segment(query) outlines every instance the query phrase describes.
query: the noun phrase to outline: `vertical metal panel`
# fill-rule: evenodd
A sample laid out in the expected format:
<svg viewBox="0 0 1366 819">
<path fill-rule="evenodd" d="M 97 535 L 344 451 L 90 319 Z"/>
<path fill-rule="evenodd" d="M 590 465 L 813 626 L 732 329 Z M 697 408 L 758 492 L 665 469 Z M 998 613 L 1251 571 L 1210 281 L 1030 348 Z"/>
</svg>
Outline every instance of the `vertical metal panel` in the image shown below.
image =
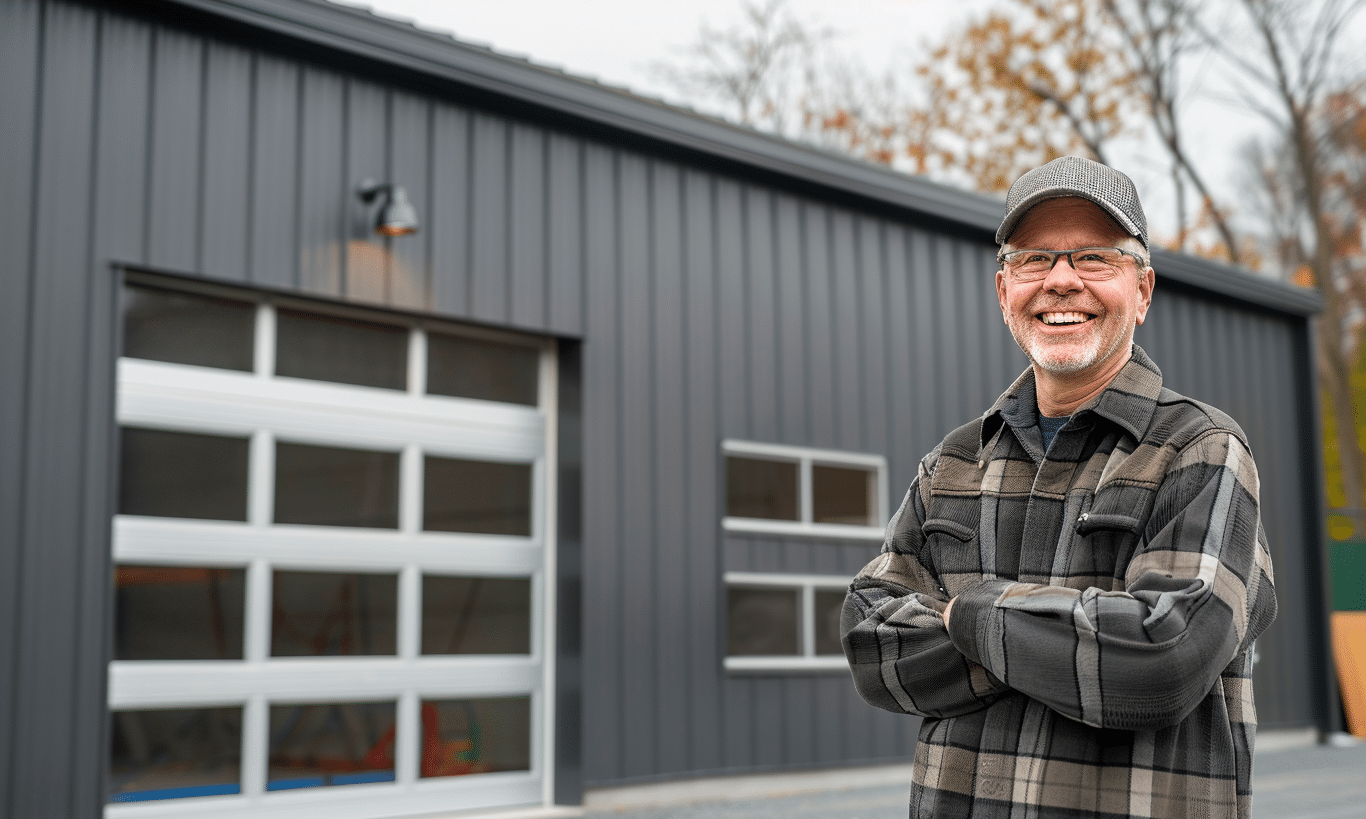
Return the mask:
<svg viewBox="0 0 1366 819">
<path fill-rule="evenodd" d="M 248 275 L 250 229 L 249 225 L 252 145 L 252 55 L 247 51 L 211 41 L 207 47 L 207 59 L 204 86 L 204 138 L 202 202 L 199 209 L 202 216 L 200 257 L 197 268 L 202 274 L 234 280 L 245 280 Z M 134 256 L 118 256 L 121 260 L 134 261 Z"/>
<path fill-rule="evenodd" d="M 834 437 L 823 446 L 858 451 L 862 440 L 862 411 L 856 398 L 862 389 L 860 371 L 863 363 L 860 359 L 857 290 L 860 284 L 856 265 L 853 230 L 853 215 L 847 211 L 832 209 L 830 220 L 831 228 L 831 305 L 833 321 Z"/>
<path fill-rule="evenodd" d="M 888 390 L 886 368 L 887 345 L 885 308 L 886 304 L 886 273 L 884 257 L 884 220 L 865 217 L 856 222 L 858 274 L 860 347 L 859 368 L 862 383 L 857 396 L 863 410 L 862 438 L 855 443 L 855 450 L 883 454 L 887 451 L 886 427 L 888 412 Z"/>
<path fill-rule="evenodd" d="M 547 265 L 546 234 L 547 213 L 546 166 L 546 135 L 540 128 L 513 124 L 510 137 L 509 200 L 509 213 L 516 216 L 509 219 L 509 265 L 508 272 L 511 306 L 510 320 L 513 325 L 541 329 L 546 326 Z"/>
<path fill-rule="evenodd" d="M 687 684 L 689 771 L 719 768 L 724 735 L 720 719 L 723 678 L 716 670 L 720 665 L 722 650 L 720 575 L 719 499 L 718 358 L 722 353 L 717 341 L 717 309 L 714 178 L 690 169 L 684 175 L 684 256 L 682 302 L 686 317 L 684 324 L 684 397 L 686 448 L 682 463 L 686 481 L 682 498 L 686 512 L 684 548 L 688 557 L 686 574 L 689 601 L 689 634 L 683 653 L 687 666 Z"/>
<path fill-rule="evenodd" d="M 151 146 L 148 133 L 151 50 L 152 33 L 147 26 L 110 15 L 102 19 L 100 39 L 99 113 L 96 168 L 98 173 L 96 210 L 109 244 L 102 249 L 113 259 L 139 259 L 144 258 L 149 178 L 146 148 L 139 150 L 133 146 Z M 188 231 L 192 239 L 197 232 L 197 226 L 191 224 Z"/>
<path fill-rule="evenodd" d="M 584 235 L 583 230 L 583 174 L 582 145 L 579 140 L 552 133 L 548 138 L 547 162 L 546 231 L 547 255 L 545 266 L 548 307 L 547 330 L 577 337 L 583 332 Z"/>
<path fill-rule="evenodd" d="M 473 114 L 472 119 L 471 166 L 470 188 L 472 200 L 470 241 L 471 245 L 471 290 L 470 313 L 480 319 L 492 322 L 506 322 L 509 315 L 508 245 L 509 237 L 508 145 L 510 124 L 504 119 L 483 114 Z"/>
<path fill-rule="evenodd" d="M 250 229 L 249 271 L 252 281 L 276 287 L 288 287 L 296 284 L 299 211 L 298 192 L 298 166 L 300 150 L 298 138 L 300 67 L 295 63 L 258 52 L 254 61 L 249 225 Z"/>
<path fill-rule="evenodd" d="M 749 186 L 742 195 L 742 265 L 745 293 L 744 346 L 734 352 L 747 358 L 749 404 L 750 416 L 743 436 L 762 441 L 778 440 L 778 381 L 781 353 L 777 345 L 772 215 L 773 201 L 771 191 Z"/>
<path fill-rule="evenodd" d="M 426 100 L 411 94 L 395 92 L 391 95 L 389 150 L 389 173 L 386 181 L 404 187 L 421 220 L 430 212 L 430 156 L 431 118 L 430 105 Z M 428 227 L 415 236 L 397 237 L 387 241 L 390 262 L 385 303 L 413 310 L 429 307 L 429 281 L 431 268 L 428 253 L 431 231 Z"/>
<path fill-rule="evenodd" d="M 652 536 L 657 503 L 652 466 L 654 426 L 652 399 L 652 293 L 649 248 L 649 162 L 638 154 L 618 156 L 618 216 L 621 368 L 619 372 L 621 469 L 618 495 L 623 538 L 621 546 L 622 584 L 616 593 L 622 622 L 623 685 L 621 705 L 625 735 L 623 776 L 645 777 L 657 770 L 656 747 L 658 703 L 658 683 L 652 658 L 658 649 L 654 642 L 654 620 L 657 616 L 654 568 L 658 548 Z"/>
<path fill-rule="evenodd" d="M 380 86 L 351 77 L 346 84 L 346 158 L 347 222 L 344 285 L 346 298 L 382 304 L 385 297 L 388 271 L 388 255 L 385 241 L 374 233 L 375 206 L 365 207 L 354 193 L 366 179 L 379 183 L 389 182 L 390 170 L 387 154 L 389 108 L 387 92 Z"/>
<path fill-rule="evenodd" d="M 684 301 L 682 175 L 678 166 L 656 161 L 650 165 L 650 274 L 651 371 L 652 439 L 649 449 L 654 508 L 649 539 L 654 545 L 651 658 L 656 683 L 655 746 L 656 768 L 663 770 L 689 769 L 689 723 L 695 718 L 688 698 L 686 649 L 692 628 L 691 588 L 696 574 L 689 571 L 690 556 L 686 537 L 687 507 L 670 499 L 685 497 L 687 482 L 683 464 L 688 445 L 686 436 L 684 323 L 687 305 Z"/>
<path fill-rule="evenodd" d="M 302 75 L 302 93 L 300 98 L 298 243 L 299 247 L 298 266 L 299 286 L 302 291 L 325 296 L 340 296 L 342 292 L 342 273 L 343 239 L 348 209 L 356 198 L 355 192 L 346 188 L 345 157 L 345 80 L 337 74 L 306 67 Z"/>
<path fill-rule="evenodd" d="M 12 571 L 18 579 L 15 664 L 7 697 L 17 707 L 7 738 L 19 752 L 13 756 L 7 815 L 33 817 L 89 815 L 102 800 L 99 777 L 68 775 L 74 765 L 98 770 L 103 760 L 103 717 L 85 698 L 98 698 L 104 689 L 101 677 L 78 679 L 78 672 L 95 673 L 102 666 L 107 593 L 97 581 L 107 577 L 109 530 L 86 516 L 110 513 L 107 492 L 88 497 L 87 474 L 107 474 L 108 439 L 89 441 L 86 415 L 91 397 L 87 374 L 93 366 L 87 295 L 92 289 L 90 257 L 90 181 L 93 168 L 97 15 L 91 9 L 50 4 L 44 8 L 37 117 L 36 177 L 31 204 L 34 212 L 31 278 L 29 354 L 23 386 L 25 420 L 10 432 L 25 444 L 26 454 L 17 474 L 22 482 L 21 524 Z M 98 652 L 82 663 L 81 650 Z M 94 584 L 93 600 L 81 597 Z"/>
<path fill-rule="evenodd" d="M 626 727 L 621 714 L 623 645 L 618 598 L 624 585 L 621 570 L 622 533 L 617 510 L 621 483 L 619 429 L 619 375 L 620 363 L 618 303 L 616 168 L 614 153 L 604 147 L 585 146 L 585 286 L 586 302 L 584 362 L 584 511 L 585 515 L 584 594 L 588 604 L 584 613 L 584 651 L 588 676 L 584 708 L 585 778 L 590 782 L 621 777 Z"/>
<path fill-rule="evenodd" d="M 468 112 L 443 104 L 435 104 L 432 116 L 432 152 L 430 212 L 422 215 L 430 241 L 432 276 L 431 304 L 434 311 L 451 315 L 462 315 L 468 312 L 470 281 L 469 231 L 470 225 L 469 164 L 470 160 L 469 139 L 470 120 Z"/>
<path fill-rule="evenodd" d="M 27 384 L 30 326 L 33 197 L 36 184 L 34 159 L 39 59 L 42 25 L 40 3 L 35 0 L 0 3 L 0 77 L 0 109 L 15 115 L 0 117 L 0 189 L 11 193 L 0 200 L 0 246 L 4 246 L 9 263 L 0 268 L 5 297 L 0 300 L 0 370 L 4 384 L 0 392 L 0 428 L 15 431 L 25 429 L 27 397 L 22 386 Z M 12 434 L 0 435 L 0 623 L 0 679 L 13 680 L 18 664 L 23 661 L 17 628 L 22 612 L 18 571 L 27 548 L 21 514 L 24 497 L 23 477 L 26 435 Z M 12 814 L 15 790 L 14 763 L 27 750 L 15 744 L 15 728 L 28 705 L 12 694 L 0 699 L 0 809 Z"/>
<path fill-rule="evenodd" d="M 171 269 L 191 269 L 198 260 L 199 216 L 197 207 L 185 207 L 186 203 L 199 203 L 202 92 L 203 44 L 200 38 L 172 30 L 159 29 L 153 37 L 150 115 L 151 120 L 148 147 L 149 202 L 147 228 L 147 259 L 152 264 Z"/>
<path fill-rule="evenodd" d="M 778 422 L 776 441 L 808 440 L 810 434 L 807 412 L 809 361 L 804 320 L 806 307 L 804 270 L 802 255 L 802 203 L 794 196 L 780 195 L 776 197 L 774 249 L 775 256 L 777 345 L 781 353 L 781 368 L 778 374 L 780 387 L 776 396 Z"/>
<path fill-rule="evenodd" d="M 806 203 L 803 208 L 804 263 L 807 280 L 807 299 L 805 321 L 808 374 L 808 426 L 811 443 L 823 446 L 833 446 L 837 436 L 836 411 L 837 397 L 832 316 L 833 295 L 828 210 L 813 203 Z"/>
</svg>

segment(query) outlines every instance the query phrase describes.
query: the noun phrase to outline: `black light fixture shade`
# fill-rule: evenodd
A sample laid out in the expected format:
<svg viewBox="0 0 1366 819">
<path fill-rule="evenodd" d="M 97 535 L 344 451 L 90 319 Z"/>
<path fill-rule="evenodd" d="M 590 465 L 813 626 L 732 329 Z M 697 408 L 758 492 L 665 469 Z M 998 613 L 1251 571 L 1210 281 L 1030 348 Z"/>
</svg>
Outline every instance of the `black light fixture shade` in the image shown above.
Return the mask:
<svg viewBox="0 0 1366 819">
<path fill-rule="evenodd" d="M 361 184 L 358 194 L 365 203 L 369 204 L 382 194 L 386 196 L 376 215 L 375 230 L 378 234 L 391 237 L 401 236 L 416 233 L 420 226 L 416 211 L 409 200 L 403 187 L 392 183 L 376 184 L 372 179 L 365 179 Z"/>
</svg>

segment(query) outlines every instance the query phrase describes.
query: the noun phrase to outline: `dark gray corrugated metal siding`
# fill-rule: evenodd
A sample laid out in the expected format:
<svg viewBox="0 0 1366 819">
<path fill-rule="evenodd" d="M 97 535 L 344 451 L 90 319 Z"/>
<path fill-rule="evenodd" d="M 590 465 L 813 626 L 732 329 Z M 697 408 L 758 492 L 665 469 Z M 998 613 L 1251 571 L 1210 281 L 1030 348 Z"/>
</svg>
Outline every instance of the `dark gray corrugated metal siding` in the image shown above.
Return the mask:
<svg viewBox="0 0 1366 819">
<path fill-rule="evenodd" d="M 876 546 L 720 535 L 719 440 L 735 438 L 882 453 L 889 457 L 894 504 L 921 456 L 950 428 L 981 412 L 1024 366 L 994 306 L 987 234 L 944 235 L 893 209 L 862 211 L 465 106 L 457 88 L 434 97 L 349 74 L 345 61 L 311 63 L 76 3 L 5 0 L 0 5 L 0 110 L 35 114 L 0 118 L 0 186 L 0 242 L 9 252 L 0 317 L 0 425 L 0 542 L 0 671 L 10 690 L 0 709 L 0 792 L 13 794 L 10 816 L 93 815 L 101 766 L 112 405 L 114 262 L 582 339 L 583 553 L 583 779 L 597 785 L 717 770 L 770 769 L 907 755 L 915 723 L 874 712 L 858 701 L 844 677 L 727 676 L 722 670 L 724 569 L 853 573 Z M 1264 720 L 1281 726 L 1310 723 L 1307 617 L 1294 596 L 1308 498 L 1293 485 L 1306 458 L 1293 374 L 1304 321 L 1182 288 L 1159 289 L 1151 324 L 1140 336 L 1177 388 L 1220 405 L 1245 424 L 1262 467 L 1267 524 L 1279 551 L 1283 617 L 1263 644 L 1259 694 Z M 425 223 L 421 235 L 377 244 L 351 191 L 366 175 L 406 185 Z"/>
</svg>

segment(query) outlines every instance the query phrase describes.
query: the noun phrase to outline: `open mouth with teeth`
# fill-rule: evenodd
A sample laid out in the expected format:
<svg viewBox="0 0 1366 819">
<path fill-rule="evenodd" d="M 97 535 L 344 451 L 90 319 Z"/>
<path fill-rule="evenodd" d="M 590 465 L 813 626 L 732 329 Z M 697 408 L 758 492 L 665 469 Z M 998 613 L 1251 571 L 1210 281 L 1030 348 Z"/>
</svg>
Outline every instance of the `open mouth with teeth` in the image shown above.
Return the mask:
<svg viewBox="0 0 1366 819">
<path fill-rule="evenodd" d="M 1068 311 L 1066 312 L 1045 312 L 1037 314 L 1036 318 L 1046 325 L 1053 326 L 1065 326 L 1082 324 L 1096 317 L 1092 314 L 1076 311 Z"/>
</svg>

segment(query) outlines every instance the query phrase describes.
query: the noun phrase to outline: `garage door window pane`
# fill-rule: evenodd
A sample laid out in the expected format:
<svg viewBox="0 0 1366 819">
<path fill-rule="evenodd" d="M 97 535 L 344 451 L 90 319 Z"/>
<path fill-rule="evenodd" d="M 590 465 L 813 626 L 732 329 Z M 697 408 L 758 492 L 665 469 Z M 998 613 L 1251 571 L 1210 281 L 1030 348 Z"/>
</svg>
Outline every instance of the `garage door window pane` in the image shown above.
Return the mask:
<svg viewBox="0 0 1366 819">
<path fill-rule="evenodd" d="M 115 660 L 180 660 L 241 659 L 243 643 L 244 570 L 229 568 L 139 566 L 122 565 L 115 569 Z"/>
<path fill-rule="evenodd" d="M 276 571 L 273 576 L 271 656 L 323 656 L 394 655 L 396 651 L 397 607 L 397 576 L 389 574 Z"/>
<path fill-rule="evenodd" d="M 233 794 L 240 793 L 241 712 L 239 707 L 224 708 L 118 711 L 112 712 L 108 801 L 113 802 L 130 802 Z"/>
<path fill-rule="evenodd" d="M 818 590 L 814 592 L 815 644 L 815 654 L 820 655 L 842 655 L 843 651 L 840 639 L 840 616 L 846 592 L 830 590 Z"/>
<path fill-rule="evenodd" d="M 352 702 L 291 705 L 274 705 L 270 707 L 268 791 L 316 787 L 389 782 L 394 780 L 394 736 L 396 708 L 394 702 Z"/>
<path fill-rule="evenodd" d="M 777 655 L 788 656 L 800 654 L 799 616 L 799 592 L 794 589 L 771 589 L 732 587 L 728 589 L 728 656 L 766 656 Z"/>
<path fill-rule="evenodd" d="M 121 456 L 119 512 L 123 514 L 246 521 L 248 441 L 244 438 L 126 427 L 121 430 Z"/>
<path fill-rule="evenodd" d="M 531 532 L 531 464 L 500 463 L 427 456 L 425 460 L 423 529 L 433 531 L 529 536 Z"/>
<path fill-rule="evenodd" d="M 535 406 L 538 401 L 539 351 L 532 347 L 508 344 L 437 333 L 428 333 L 428 350 L 427 393 Z"/>
<path fill-rule="evenodd" d="M 396 528 L 398 524 L 398 487 L 399 457 L 397 453 L 286 443 L 280 442 L 276 448 L 275 523 L 384 528 Z"/>
<path fill-rule="evenodd" d="M 134 358 L 245 371 L 253 370 L 253 356 L 255 304 L 136 284 L 127 284 L 124 290 L 124 315 L 123 356 Z"/>
<path fill-rule="evenodd" d="M 531 583 L 529 578 L 463 577 L 428 575 L 423 578 L 422 607 L 422 654 L 530 654 Z"/>
<path fill-rule="evenodd" d="M 455 776 L 500 771 L 528 771 L 531 766 L 531 736 L 530 697 L 517 697 L 456 700 L 428 700 L 423 702 L 422 713 L 424 742 L 421 773 L 423 777 Z"/>
<path fill-rule="evenodd" d="M 731 456 L 727 456 L 726 463 L 727 516 L 795 521 L 799 519 L 798 492 L 798 467 L 797 463 Z"/>
<path fill-rule="evenodd" d="M 406 328 L 360 320 L 280 309 L 277 313 L 276 370 L 277 375 L 399 390 L 406 389 L 407 372 L 408 332 Z"/>
</svg>

